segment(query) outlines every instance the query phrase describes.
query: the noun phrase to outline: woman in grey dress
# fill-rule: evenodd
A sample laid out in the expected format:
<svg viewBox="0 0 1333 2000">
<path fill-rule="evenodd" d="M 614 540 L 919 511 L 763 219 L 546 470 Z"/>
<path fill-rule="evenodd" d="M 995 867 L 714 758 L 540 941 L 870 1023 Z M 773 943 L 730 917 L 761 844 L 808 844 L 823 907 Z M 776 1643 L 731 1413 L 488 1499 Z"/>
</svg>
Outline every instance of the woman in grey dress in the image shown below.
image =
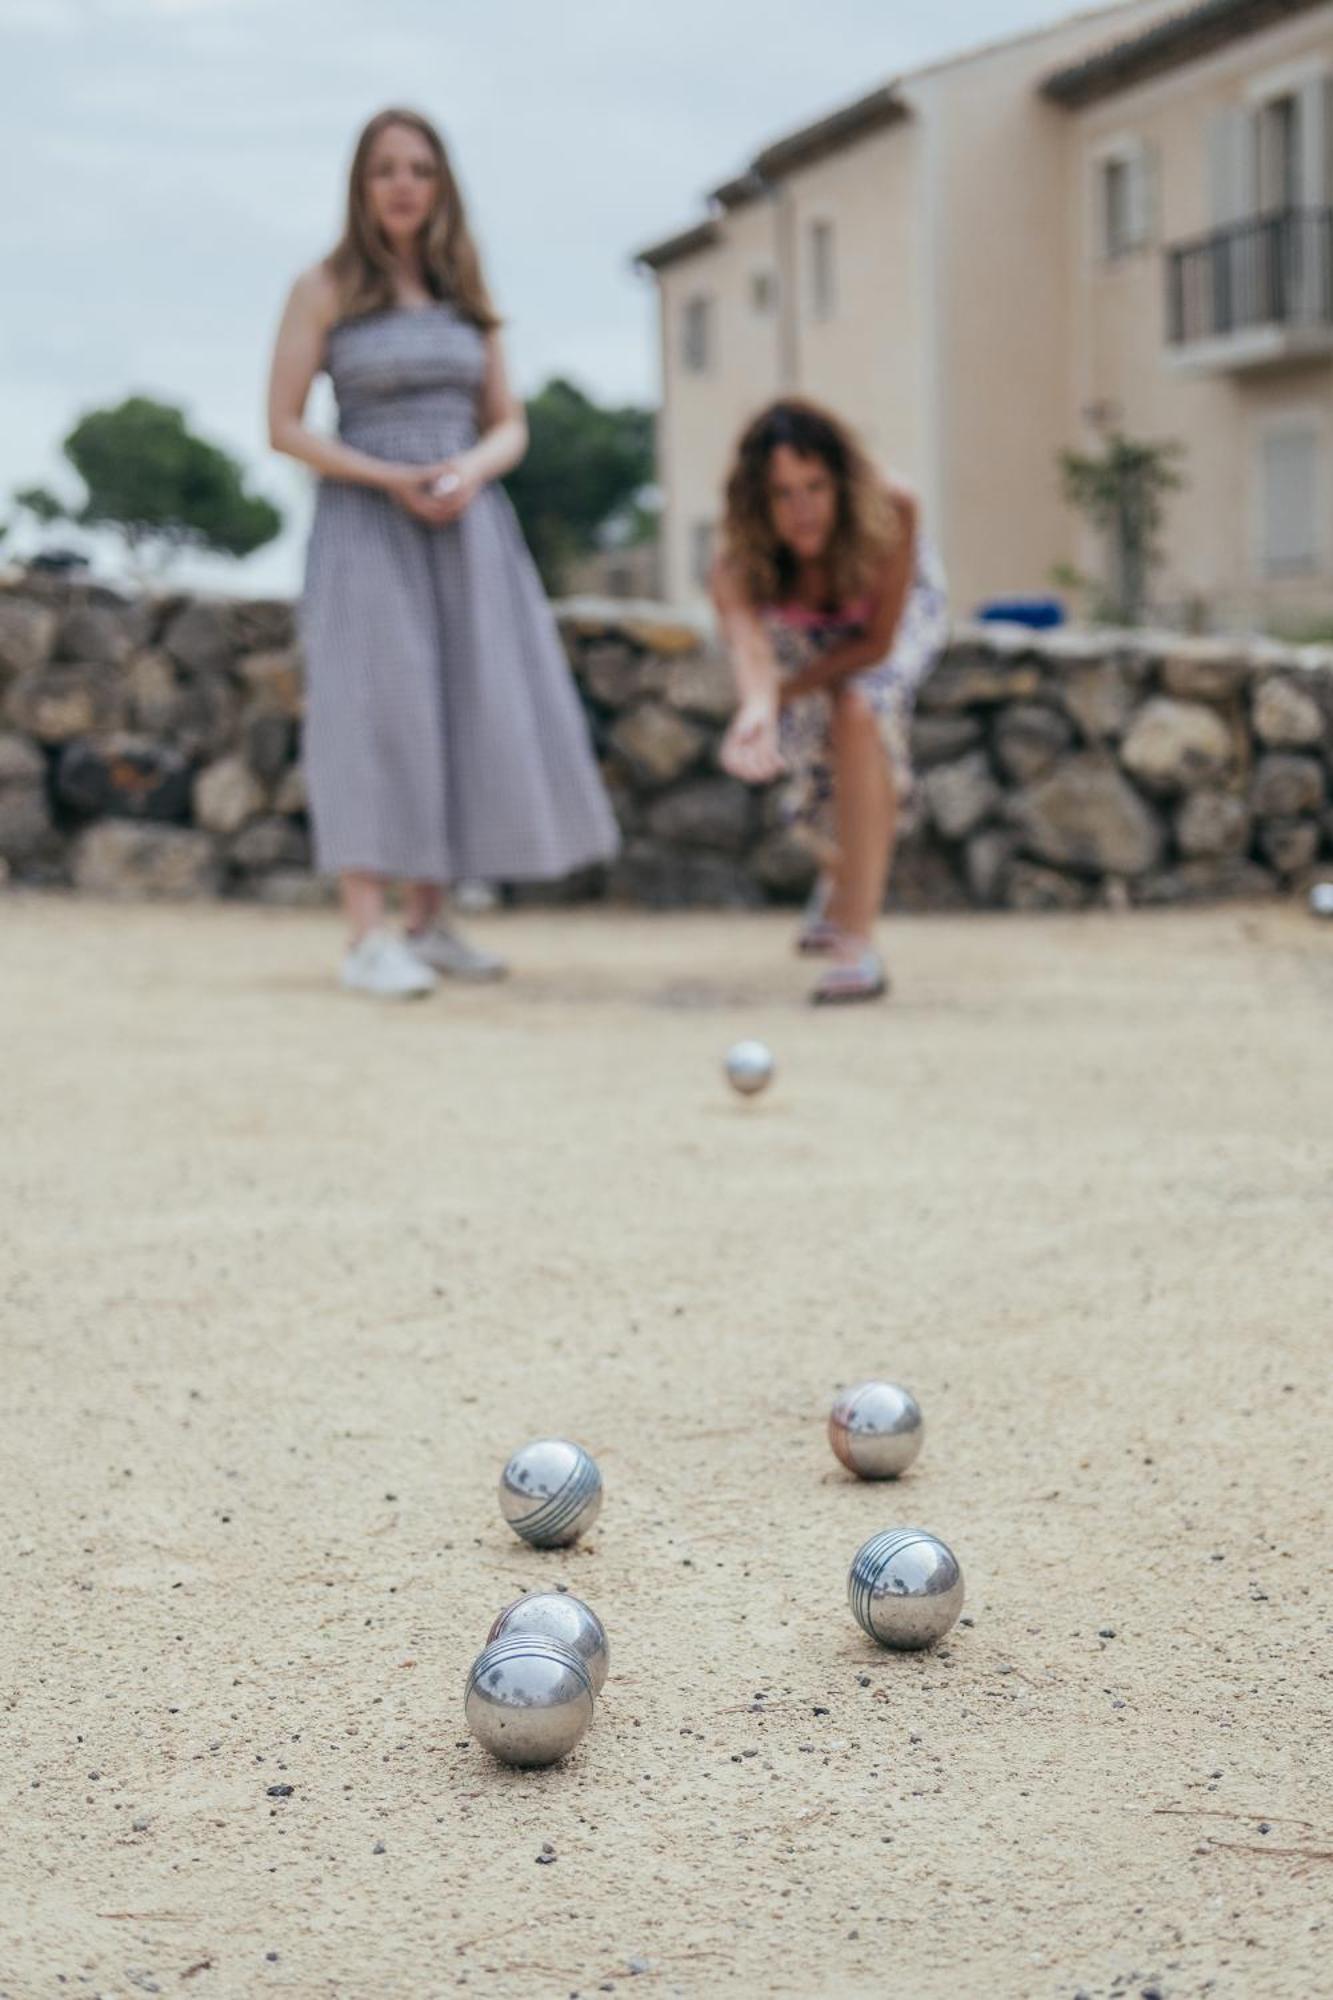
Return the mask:
<svg viewBox="0 0 1333 2000">
<path fill-rule="evenodd" d="M 415 112 L 380 112 L 361 133 L 352 163 L 346 231 L 336 250 L 293 286 L 277 339 L 269 388 L 272 445 L 312 466 L 321 476 L 300 618 L 307 663 L 306 768 L 318 866 L 337 874 L 351 935 L 341 979 L 351 989 L 402 998 L 431 990 L 438 972 L 493 978 L 505 968 L 463 942 L 441 919 L 446 885 L 459 878 L 548 879 L 610 856 L 618 836 L 549 607 L 499 478 L 521 459 L 528 439 L 522 409 L 508 386 L 498 328 L 456 183 L 438 133 Z M 336 440 L 307 428 L 303 413 L 314 377 L 329 372 L 340 409 Z M 405 884 L 405 936 L 387 928 L 387 890 L 395 879 Z"/>
</svg>

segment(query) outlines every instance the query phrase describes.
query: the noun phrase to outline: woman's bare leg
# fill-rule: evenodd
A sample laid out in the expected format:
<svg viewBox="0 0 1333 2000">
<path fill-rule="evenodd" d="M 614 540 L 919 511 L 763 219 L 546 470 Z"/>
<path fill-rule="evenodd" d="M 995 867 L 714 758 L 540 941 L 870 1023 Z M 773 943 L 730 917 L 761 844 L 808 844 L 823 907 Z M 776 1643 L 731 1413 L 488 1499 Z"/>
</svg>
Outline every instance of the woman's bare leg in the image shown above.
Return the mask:
<svg viewBox="0 0 1333 2000">
<path fill-rule="evenodd" d="M 355 945 L 369 932 L 384 924 L 386 909 L 386 885 L 384 879 L 367 873 L 349 871 L 339 875 L 340 902 L 349 928 L 351 942 Z"/>
<path fill-rule="evenodd" d="M 404 923 L 410 937 L 428 929 L 437 918 L 443 905 L 445 892 L 443 884 L 426 881 L 414 881 L 406 885 L 404 901 Z"/>
<path fill-rule="evenodd" d="M 828 916 L 860 952 L 868 946 L 883 903 L 897 832 L 897 800 L 890 767 L 873 711 L 860 693 L 849 686 L 832 697 L 831 731 L 838 852 Z"/>
</svg>

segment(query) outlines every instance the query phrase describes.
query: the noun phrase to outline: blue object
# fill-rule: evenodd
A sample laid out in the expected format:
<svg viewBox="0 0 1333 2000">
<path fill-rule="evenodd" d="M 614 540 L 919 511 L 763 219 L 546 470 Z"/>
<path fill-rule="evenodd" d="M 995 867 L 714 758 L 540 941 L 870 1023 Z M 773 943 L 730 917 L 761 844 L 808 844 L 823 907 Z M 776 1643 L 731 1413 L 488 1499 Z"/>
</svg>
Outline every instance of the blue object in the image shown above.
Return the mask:
<svg viewBox="0 0 1333 2000">
<path fill-rule="evenodd" d="M 980 622 L 1002 622 L 1023 625 L 1036 630 L 1045 630 L 1062 625 L 1067 621 L 1063 604 L 1056 598 L 1013 598 L 990 600 L 978 608 L 977 617 Z"/>
</svg>

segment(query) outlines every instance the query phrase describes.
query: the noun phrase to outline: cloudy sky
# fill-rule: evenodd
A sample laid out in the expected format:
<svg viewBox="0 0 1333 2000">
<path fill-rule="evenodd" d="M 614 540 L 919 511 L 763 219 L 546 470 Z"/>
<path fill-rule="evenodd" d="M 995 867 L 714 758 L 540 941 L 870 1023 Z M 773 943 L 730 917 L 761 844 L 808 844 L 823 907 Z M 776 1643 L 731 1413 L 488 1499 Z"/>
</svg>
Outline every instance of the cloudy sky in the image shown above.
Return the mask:
<svg viewBox="0 0 1333 2000">
<path fill-rule="evenodd" d="M 633 249 L 695 218 L 701 192 L 736 169 L 763 141 L 920 62 L 1073 11 L 1067 0 L 816 0 L 347 0 L 0 0 L 0 518 L 14 486 L 60 478 L 59 441 L 80 412 L 139 390 L 183 403 L 195 427 L 229 446 L 292 517 L 281 542 L 231 570 L 227 588 L 291 590 L 298 582 L 305 515 L 304 474 L 267 453 L 261 414 L 268 345 L 291 276 L 327 248 L 336 231 L 351 140 L 364 119 L 387 101 L 415 104 L 441 123 L 459 163 L 508 331 L 516 378 L 525 391 L 562 371 L 604 399 L 655 399 L 656 369 L 650 287 L 629 268 Z"/>
</svg>

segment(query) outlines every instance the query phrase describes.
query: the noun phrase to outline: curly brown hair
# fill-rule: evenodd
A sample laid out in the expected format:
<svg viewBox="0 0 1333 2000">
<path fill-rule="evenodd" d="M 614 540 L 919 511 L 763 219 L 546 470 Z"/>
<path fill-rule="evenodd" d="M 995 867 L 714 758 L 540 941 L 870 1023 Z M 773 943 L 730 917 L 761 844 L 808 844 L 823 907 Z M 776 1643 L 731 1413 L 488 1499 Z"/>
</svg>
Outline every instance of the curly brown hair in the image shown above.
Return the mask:
<svg viewBox="0 0 1333 2000">
<path fill-rule="evenodd" d="M 751 420 L 741 437 L 726 488 L 721 540 L 723 557 L 749 601 L 756 605 L 780 603 L 793 597 L 797 579 L 797 559 L 774 532 L 769 493 L 769 469 L 773 451 L 784 445 L 803 458 L 819 458 L 828 468 L 837 484 L 837 515 L 827 554 L 832 609 L 846 606 L 873 589 L 900 530 L 897 511 L 883 480 L 852 430 L 831 412 L 805 399 L 784 398 L 769 405 Z"/>
<path fill-rule="evenodd" d="M 389 127 L 402 126 L 424 138 L 434 157 L 437 177 L 436 201 L 422 232 L 421 250 L 426 286 L 434 297 L 451 303 L 480 329 L 487 332 L 501 325 L 486 284 L 477 248 L 469 228 L 464 200 L 443 141 L 435 126 L 419 112 L 391 106 L 372 117 L 359 135 L 350 168 L 346 222 L 342 238 L 324 262 L 337 288 L 340 317 L 351 318 L 391 308 L 397 299 L 394 265 L 390 245 L 373 220 L 367 194 L 368 161 L 377 138 Z"/>
</svg>

